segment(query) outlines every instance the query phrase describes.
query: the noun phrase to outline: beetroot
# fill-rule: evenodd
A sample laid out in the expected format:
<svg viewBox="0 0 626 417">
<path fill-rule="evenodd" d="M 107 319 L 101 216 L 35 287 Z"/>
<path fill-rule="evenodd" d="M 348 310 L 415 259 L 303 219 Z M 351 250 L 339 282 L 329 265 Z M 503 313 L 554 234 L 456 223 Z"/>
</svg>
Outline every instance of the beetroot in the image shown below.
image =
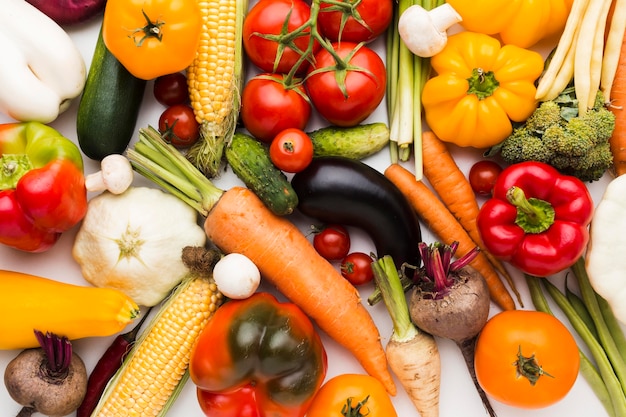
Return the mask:
<svg viewBox="0 0 626 417">
<path fill-rule="evenodd" d="M 6 366 L 4 377 L 5 385 L 10 396 L 17 402 L 23 406 L 17 417 L 28 417 L 37 412 L 50 416 L 65 416 L 75 411 L 82 401 L 85 395 L 87 386 L 87 373 L 84 363 L 78 355 L 72 354 L 72 344 L 67 338 L 48 333 L 44 335 L 38 331 L 34 331 L 42 347 L 24 350 Z"/>
<path fill-rule="evenodd" d="M 478 252 L 477 248 L 456 261 L 451 262 L 459 242 L 455 242 L 451 246 L 440 243 L 428 245 L 421 242 L 419 246 L 424 266 L 416 271 L 415 285 L 411 291 L 409 301 L 410 317 L 416 326 L 432 335 L 453 340 L 461 350 L 474 384 L 489 415 L 493 417 L 495 413 L 485 393 L 478 383 L 474 369 L 475 344 L 479 333 L 487 322 L 490 308 L 490 297 L 487 284 L 483 277 L 469 265 Z"/>
</svg>

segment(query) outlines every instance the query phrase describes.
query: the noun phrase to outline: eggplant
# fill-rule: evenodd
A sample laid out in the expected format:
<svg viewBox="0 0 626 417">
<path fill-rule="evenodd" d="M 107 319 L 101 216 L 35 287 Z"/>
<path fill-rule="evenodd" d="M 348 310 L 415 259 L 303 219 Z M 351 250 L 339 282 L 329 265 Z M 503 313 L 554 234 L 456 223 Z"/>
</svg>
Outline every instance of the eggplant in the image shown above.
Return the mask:
<svg viewBox="0 0 626 417">
<path fill-rule="evenodd" d="M 29 3 L 34 6 L 53 20 L 59 25 L 64 26 L 72 25 L 84 22 L 103 12 L 106 4 L 106 0 L 25 0 Z"/>
<path fill-rule="evenodd" d="M 421 231 L 418 216 L 405 197 L 394 184 L 380 172 L 360 161 L 347 158 L 346 157 L 315 157 L 308 167 L 292 176 L 292 186 L 299 198 L 298 211 L 304 215 L 326 223 L 336 223 L 360 228 L 368 234 L 376 247 L 377 257 L 390 255 L 399 268 L 404 262 L 418 267 L 421 261 L 418 246 L 421 241 Z"/>
</svg>

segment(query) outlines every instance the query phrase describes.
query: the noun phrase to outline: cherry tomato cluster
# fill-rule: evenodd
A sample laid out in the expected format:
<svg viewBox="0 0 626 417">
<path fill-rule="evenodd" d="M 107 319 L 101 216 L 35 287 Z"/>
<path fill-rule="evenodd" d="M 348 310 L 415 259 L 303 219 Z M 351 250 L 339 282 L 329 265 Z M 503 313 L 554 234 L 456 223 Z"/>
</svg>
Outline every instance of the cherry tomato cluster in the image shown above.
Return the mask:
<svg viewBox="0 0 626 417">
<path fill-rule="evenodd" d="M 310 4 L 304 0 L 261 0 L 247 13 L 243 27 L 243 46 L 248 58 L 261 72 L 248 81 L 242 91 L 240 118 L 245 128 L 257 139 L 269 144 L 285 129 L 297 129 L 304 131 L 314 110 L 332 124 L 345 127 L 357 125 L 373 113 L 384 97 L 386 82 L 386 67 L 380 56 L 366 44 L 383 33 L 392 21 L 393 0 L 361 0 L 355 8 L 347 1 L 339 4 L 323 2 Z M 286 156 L 281 150 L 283 163 L 288 159 L 301 160 L 302 156 Z"/>
<path fill-rule="evenodd" d="M 373 271 L 371 265 L 373 258 L 369 255 L 363 252 L 354 251 L 350 253 L 351 243 L 349 232 L 344 226 L 337 224 L 328 224 L 316 231 L 313 240 L 313 244 L 318 253 L 323 257 L 330 261 L 340 261 L 340 271 L 343 277 L 355 286 L 370 283 L 373 279 Z"/>
<path fill-rule="evenodd" d="M 156 100 L 166 108 L 159 117 L 158 127 L 164 138 L 177 148 L 186 148 L 194 144 L 199 139 L 199 124 L 196 120 L 193 110 L 189 104 L 187 80 L 186 76 L 182 72 L 178 72 L 157 77 L 154 82 L 153 93 Z"/>
</svg>

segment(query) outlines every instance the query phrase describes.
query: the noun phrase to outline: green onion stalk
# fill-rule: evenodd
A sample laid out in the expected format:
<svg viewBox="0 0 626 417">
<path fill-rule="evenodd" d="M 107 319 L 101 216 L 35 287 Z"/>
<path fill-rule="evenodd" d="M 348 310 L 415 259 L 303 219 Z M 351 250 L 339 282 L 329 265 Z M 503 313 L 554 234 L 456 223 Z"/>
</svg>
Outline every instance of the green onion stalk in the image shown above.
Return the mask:
<svg viewBox="0 0 626 417">
<path fill-rule="evenodd" d="M 445 3 L 445 0 L 398 0 L 392 22 L 387 32 L 386 46 L 387 86 L 387 106 L 390 129 L 390 155 L 392 163 L 405 162 L 409 160 L 411 155 L 411 143 L 413 147 L 413 152 L 416 178 L 421 181 L 423 168 L 422 149 L 422 111 L 421 96 L 423 87 L 430 75 L 430 58 L 424 58 L 414 55 L 402 41 L 398 31 L 398 22 L 402 13 L 412 5 L 418 5 L 429 11 Z"/>
</svg>

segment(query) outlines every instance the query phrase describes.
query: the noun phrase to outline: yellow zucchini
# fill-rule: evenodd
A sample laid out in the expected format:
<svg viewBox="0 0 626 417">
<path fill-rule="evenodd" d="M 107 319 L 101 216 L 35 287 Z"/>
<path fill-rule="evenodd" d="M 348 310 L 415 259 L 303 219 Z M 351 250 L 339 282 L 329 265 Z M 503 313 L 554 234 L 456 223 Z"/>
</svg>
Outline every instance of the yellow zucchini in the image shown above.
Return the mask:
<svg viewBox="0 0 626 417">
<path fill-rule="evenodd" d="M 139 308 L 133 300 L 120 291 L 112 289 L 75 285 L 33 275 L 0 269 L 0 335 L 0 349 L 21 349 L 39 346 L 33 330 L 50 332 L 73 340 L 86 337 L 107 336 L 117 333 L 139 315 Z"/>
</svg>

